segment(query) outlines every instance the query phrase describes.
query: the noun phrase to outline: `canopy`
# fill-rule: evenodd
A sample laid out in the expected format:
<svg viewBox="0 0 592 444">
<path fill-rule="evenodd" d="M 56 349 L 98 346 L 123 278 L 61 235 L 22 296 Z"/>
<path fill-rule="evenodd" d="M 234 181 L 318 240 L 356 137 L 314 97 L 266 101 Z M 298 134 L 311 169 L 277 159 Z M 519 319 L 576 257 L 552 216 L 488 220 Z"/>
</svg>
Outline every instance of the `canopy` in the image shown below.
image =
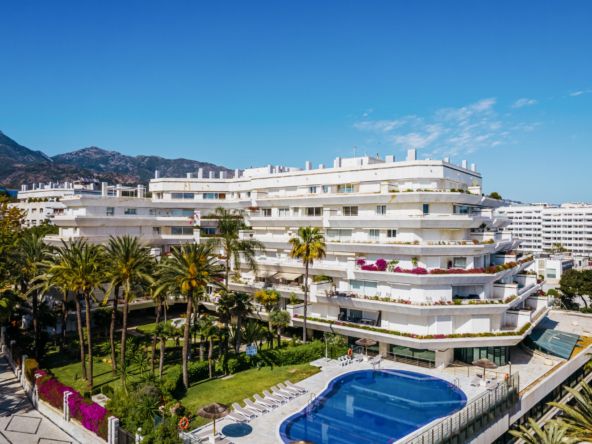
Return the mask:
<svg viewBox="0 0 592 444">
<path fill-rule="evenodd" d="M 257 277 L 264 278 L 270 277 L 276 274 L 276 271 L 274 270 L 258 270 L 257 273 Z"/>
<path fill-rule="evenodd" d="M 472 365 L 483 368 L 484 369 L 494 369 L 498 367 L 495 363 L 488 359 L 484 358 L 472 362 Z"/>
<path fill-rule="evenodd" d="M 217 419 L 225 416 L 229 413 L 229 409 L 226 405 L 218 403 L 213 403 L 200 408 L 197 412 L 198 415 L 207 419 Z"/>
<path fill-rule="evenodd" d="M 569 359 L 581 336 L 578 335 L 557 330 L 545 328 L 535 328 L 528 337 L 528 343 L 538 349 L 551 355 L 566 359 Z"/>
<path fill-rule="evenodd" d="M 274 274 L 274 279 L 281 279 L 291 281 L 295 280 L 301 277 L 303 275 L 299 273 L 280 272 L 275 275 Z"/>
<path fill-rule="evenodd" d="M 355 341 L 356 346 L 357 345 L 365 347 L 373 346 L 377 344 L 377 341 L 367 338 L 362 338 Z"/>
</svg>

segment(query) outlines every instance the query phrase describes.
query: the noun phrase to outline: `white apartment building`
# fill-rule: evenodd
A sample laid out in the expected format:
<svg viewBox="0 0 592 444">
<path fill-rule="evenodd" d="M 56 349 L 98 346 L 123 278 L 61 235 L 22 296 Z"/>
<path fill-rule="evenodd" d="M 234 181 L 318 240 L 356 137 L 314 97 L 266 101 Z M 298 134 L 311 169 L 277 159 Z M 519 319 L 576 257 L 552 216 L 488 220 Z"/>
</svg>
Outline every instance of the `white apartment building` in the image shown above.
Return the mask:
<svg viewBox="0 0 592 444">
<path fill-rule="evenodd" d="M 476 357 L 487 356 L 500 363 L 506 363 L 509 347 L 522 341 L 547 310 L 547 298 L 537 296 L 540 288 L 536 275 L 524 272 L 533 259 L 514 252 L 519 243 L 501 229 L 510 221 L 493 213 L 500 202 L 483 196 L 481 191 L 482 177 L 474 168 L 438 160 L 417 160 L 413 149 L 405 161 L 367 157 L 336 159 L 332 168 L 312 168 L 308 162 L 304 170 L 272 166 L 247 170 L 230 178 L 218 177 L 155 178 L 151 182 L 152 204 L 170 206 L 188 205 L 199 210 L 203 222 L 210 211 L 219 206 L 246 209 L 250 228 L 241 235 L 260 240 L 266 246 L 257 259 L 259 270 L 257 275 L 245 272 L 231 288 L 249 292 L 273 285 L 287 303 L 295 296 L 302 299 L 303 265 L 289 256 L 289 240 L 301 226 L 316 226 L 324 231 L 327 244 L 327 257 L 314 263 L 310 273 L 319 277 L 311 282 L 308 326 L 311 330 L 336 332 L 353 338 L 367 337 L 377 341 L 380 354 L 428 361 L 434 365 L 445 365 L 456 358 L 470 362 Z M 302 325 L 302 305 L 288 306 L 295 325 Z M 215 228 L 202 229 L 194 238 L 215 234 Z"/>
<path fill-rule="evenodd" d="M 505 229 L 521 242 L 521 251 L 539 253 L 544 251 L 549 252 L 559 245 L 576 257 L 592 257 L 592 205 L 568 203 L 559 206 L 544 204 L 522 205 L 514 205 L 502 207 L 496 210 L 498 215 L 511 219 L 511 224 Z"/>
<path fill-rule="evenodd" d="M 22 185 L 20 190 L 17 195 L 18 202 L 11 205 L 24 211 L 25 215 L 23 222 L 23 226 L 27 227 L 38 226 L 45 222 L 52 223 L 55 216 L 63 214 L 65 206 L 61 201 L 65 196 L 84 195 L 98 193 L 93 183 L 77 183 L 67 182 L 65 183 L 43 183 L 28 185 Z"/>
</svg>

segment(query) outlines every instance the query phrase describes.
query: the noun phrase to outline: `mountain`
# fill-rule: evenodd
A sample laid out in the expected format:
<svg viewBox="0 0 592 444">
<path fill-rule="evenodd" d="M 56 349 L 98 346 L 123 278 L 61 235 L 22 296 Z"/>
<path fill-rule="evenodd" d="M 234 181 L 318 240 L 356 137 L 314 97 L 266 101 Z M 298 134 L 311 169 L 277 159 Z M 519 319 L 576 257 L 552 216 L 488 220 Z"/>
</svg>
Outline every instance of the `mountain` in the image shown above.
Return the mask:
<svg viewBox="0 0 592 444">
<path fill-rule="evenodd" d="M 186 159 L 168 159 L 157 156 L 130 156 L 96 147 L 90 147 L 50 157 L 46 155 L 41 151 L 35 151 L 21 145 L 0 131 L 0 184 L 9 187 L 19 188 L 22 183 L 28 184 L 43 182 L 57 182 L 82 180 L 93 181 L 106 181 L 113 184 L 118 183 L 132 185 L 139 183 L 147 183 L 154 175 L 154 170 L 159 170 L 161 177 L 183 177 L 188 173 L 197 173 L 198 168 L 203 168 L 205 177 L 212 171 L 231 171 L 224 167 L 209 163 Z"/>
</svg>

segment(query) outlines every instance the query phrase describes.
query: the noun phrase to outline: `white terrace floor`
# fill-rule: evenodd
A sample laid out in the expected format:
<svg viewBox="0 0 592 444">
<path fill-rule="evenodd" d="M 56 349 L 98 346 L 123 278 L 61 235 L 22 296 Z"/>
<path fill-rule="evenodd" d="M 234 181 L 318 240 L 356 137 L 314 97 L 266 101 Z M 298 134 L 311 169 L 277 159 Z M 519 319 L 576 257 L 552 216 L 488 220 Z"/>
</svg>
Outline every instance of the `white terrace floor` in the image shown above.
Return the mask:
<svg viewBox="0 0 592 444">
<path fill-rule="evenodd" d="M 353 363 L 344 367 L 337 366 L 336 361 L 328 361 L 320 360 L 317 364 L 322 365 L 321 372 L 297 383 L 309 392 L 292 400 L 282 406 L 252 420 L 248 423 L 253 429 L 247 436 L 227 438 L 235 444 L 274 444 L 282 442 L 279 436 L 279 427 L 284 419 L 301 410 L 308 404 L 310 400 L 323 391 L 331 380 L 342 374 L 356 370 L 372 369 L 372 365 L 368 362 Z M 442 370 L 424 368 L 383 359 L 379 368 L 389 369 L 407 370 L 431 375 L 448 381 L 452 383 L 457 383 L 464 392 L 469 400 L 484 392 L 484 388 L 471 386 L 470 382 L 476 374 L 472 370 L 469 377 L 465 368 Z M 215 424 L 218 431 L 222 430 L 225 426 L 233 423 L 228 419 L 222 419 Z M 205 430 L 200 429 L 200 435 Z"/>
</svg>

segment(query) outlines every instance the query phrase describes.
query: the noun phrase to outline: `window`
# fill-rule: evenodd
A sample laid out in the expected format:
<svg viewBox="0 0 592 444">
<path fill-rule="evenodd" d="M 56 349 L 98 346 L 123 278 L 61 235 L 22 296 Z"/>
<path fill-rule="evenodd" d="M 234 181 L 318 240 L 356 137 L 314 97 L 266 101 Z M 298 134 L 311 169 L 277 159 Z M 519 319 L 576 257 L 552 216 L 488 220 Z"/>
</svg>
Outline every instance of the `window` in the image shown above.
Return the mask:
<svg viewBox="0 0 592 444">
<path fill-rule="evenodd" d="M 363 294 L 368 296 L 372 296 L 376 295 L 377 289 L 377 282 L 368 281 L 360 280 L 350 280 L 350 286 L 351 290 L 359 294 Z"/>
<path fill-rule="evenodd" d="M 114 207 L 107 207 L 106 210 L 106 216 L 114 216 Z"/>
<path fill-rule="evenodd" d="M 456 268 L 466 268 L 467 264 L 467 262 L 466 257 L 454 257 L 453 260 L 453 267 Z"/>
<path fill-rule="evenodd" d="M 378 240 L 380 235 L 380 230 L 376 229 L 370 229 L 369 232 L 369 238 L 372 240 Z"/>
<path fill-rule="evenodd" d="M 170 213 L 173 217 L 193 217 L 194 215 L 194 211 L 190 209 L 172 209 Z M 167 215 L 169 215 L 168 213 L 167 211 Z"/>
<path fill-rule="evenodd" d="M 290 209 L 288 208 L 279 208 L 279 217 L 288 217 L 290 213 Z"/>
<path fill-rule="evenodd" d="M 201 235 L 206 237 L 215 235 L 216 233 L 216 228 L 214 227 L 204 227 L 200 229 L 200 233 Z"/>
<path fill-rule="evenodd" d="M 307 207 L 306 210 L 306 216 L 321 216 L 322 212 L 322 208 L 320 207 Z"/>
<path fill-rule="evenodd" d="M 329 193 L 330 187 L 327 185 L 323 185 L 322 188 L 322 192 L 325 193 Z"/>
<path fill-rule="evenodd" d="M 342 208 L 344 217 L 345 216 L 358 216 L 358 207 L 356 206 L 347 206 Z"/>
<path fill-rule="evenodd" d="M 454 213 L 457 214 L 469 214 L 471 211 L 469 206 L 463 205 L 454 205 Z"/>
<path fill-rule="evenodd" d="M 397 234 L 397 230 L 395 229 L 388 229 L 387 232 L 387 238 L 396 238 Z"/>
<path fill-rule="evenodd" d="M 378 205 L 376 208 L 376 214 L 379 215 L 386 215 L 386 205 Z"/>
<path fill-rule="evenodd" d="M 137 215 L 137 209 L 135 208 L 125 208 L 124 211 L 124 215 Z"/>
<path fill-rule="evenodd" d="M 270 208 L 263 208 L 262 211 L 262 215 L 265 217 L 271 217 L 272 215 L 272 209 Z"/>
<path fill-rule="evenodd" d="M 174 235 L 192 235 L 193 233 L 193 228 L 189 226 L 175 226 L 171 227 L 171 234 Z"/>
<path fill-rule="evenodd" d="M 159 236 L 161 233 L 161 228 L 159 227 L 153 227 L 153 235 Z"/>
<path fill-rule="evenodd" d="M 328 229 L 327 232 L 327 239 L 331 241 L 348 242 L 351 240 L 352 233 L 352 229 Z"/>
<path fill-rule="evenodd" d="M 423 214 L 426 215 L 430 213 L 430 209 L 429 204 L 423 204 Z"/>
<path fill-rule="evenodd" d="M 216 200 L 221 199 L 219 200 L 225 199 L 226 195 L 225 193 L 204 193 L 203 192 L 202 197 L 204 200 Z"/>
<path fill-rule="evenodd" d="M 338 193 L 353 193 L 354 191 L 354 185 L 352 184 L 340 184 L 342 185 L 338 185 L 337 190 Z"/>
<path fill-rule="evenodd" d="M 310 186 L 309 189 L 309 194 L 316 194 L 317 192 L 317 187 L 315 186 Z"/>
<path fill-rule="evenodd" d="M 171 199 L 194 199 L 195 195 L 194 193 L 171 193 Z"/>
</svg>

